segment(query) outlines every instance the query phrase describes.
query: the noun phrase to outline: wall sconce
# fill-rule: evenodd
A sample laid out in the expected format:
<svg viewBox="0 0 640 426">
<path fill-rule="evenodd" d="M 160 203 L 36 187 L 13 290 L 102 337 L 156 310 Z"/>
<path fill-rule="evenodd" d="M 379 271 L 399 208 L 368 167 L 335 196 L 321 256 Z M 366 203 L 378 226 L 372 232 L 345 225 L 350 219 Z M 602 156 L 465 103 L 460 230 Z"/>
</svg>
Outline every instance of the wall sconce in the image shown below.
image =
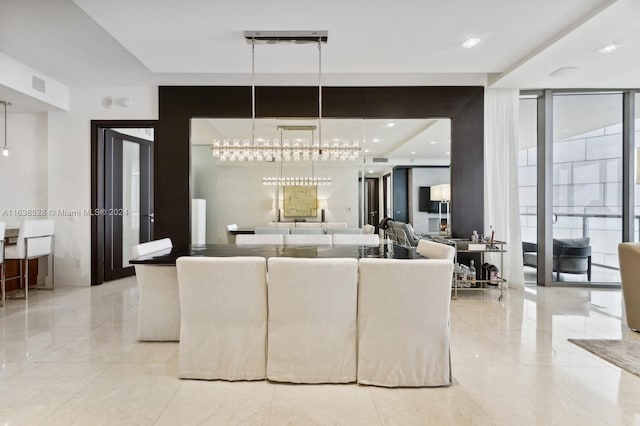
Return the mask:
<svg viewBox="0 0 640 426">
<path fill-rule="evenodd" d="M 6 157 L 7 156 L 9 156 L 9 149 L 7 145 L 7 106 L 11 106 L 12 105 L 10 102 L 6 101 L 0 101 L 0 102 L 4 107 L 4 145 L 2 151 L 2 155 Z"/>
<path fill-rule="evenodd" d="M 325 209 L 329 208 L 328 207 L 328 204 L 327 199 L 318 199 L 317 202 L 317 208 L 321 209 L 321 222 L 325 222 Z"/>
</svg>

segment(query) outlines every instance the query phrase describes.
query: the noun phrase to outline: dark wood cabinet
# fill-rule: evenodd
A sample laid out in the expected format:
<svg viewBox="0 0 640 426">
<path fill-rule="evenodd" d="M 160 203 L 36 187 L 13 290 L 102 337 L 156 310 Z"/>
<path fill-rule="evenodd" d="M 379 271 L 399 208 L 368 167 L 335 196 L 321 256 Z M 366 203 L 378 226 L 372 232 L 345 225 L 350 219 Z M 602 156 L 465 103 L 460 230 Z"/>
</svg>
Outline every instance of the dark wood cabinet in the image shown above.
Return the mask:
<svg viewBox="0 0 640 426">
<path fill-rule="evenodd" d="M 15 290 L 20 288 L 19 273 L 20 275 L 20 260 L 13 260 L 5 259 L 6 292 L 7 291 Z M 29 260 L 29 287 L 35 287 L 37 283 L 38 271 L 38 258 Z M 23 266 L 23 274 L 24 272 L 24 264 Z"/>
</svg>

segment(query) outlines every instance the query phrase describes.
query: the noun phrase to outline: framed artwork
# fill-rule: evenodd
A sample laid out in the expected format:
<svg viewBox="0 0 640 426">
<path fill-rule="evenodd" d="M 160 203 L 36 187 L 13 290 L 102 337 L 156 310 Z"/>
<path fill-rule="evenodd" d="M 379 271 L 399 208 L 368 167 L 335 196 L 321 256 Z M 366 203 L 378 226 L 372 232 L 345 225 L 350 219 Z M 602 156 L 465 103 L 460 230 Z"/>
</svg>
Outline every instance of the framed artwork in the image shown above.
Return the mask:
<svg viewBox="0 0 640 426">
<path fill-rule="evenodd" d="M 317 217 L 317 186 L 284 186 L 284 217 Z"/>
</svg>

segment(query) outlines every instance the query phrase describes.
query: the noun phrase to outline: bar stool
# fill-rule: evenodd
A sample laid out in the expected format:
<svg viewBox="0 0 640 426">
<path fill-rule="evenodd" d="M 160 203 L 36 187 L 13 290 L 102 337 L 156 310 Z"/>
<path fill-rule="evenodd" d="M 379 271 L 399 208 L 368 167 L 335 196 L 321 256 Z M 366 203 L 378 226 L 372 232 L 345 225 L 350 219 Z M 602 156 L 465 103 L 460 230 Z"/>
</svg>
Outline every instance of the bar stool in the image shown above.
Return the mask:
<svg viewBox="0 0 640 426">
<path fill-rule="evenodd" d="M 54 220 L 34 220 L 32 221 L 26 221 L 21 224 L 16 245 L 11 245 L 5 249 L 5 259 L 16 260 L 20 260 L 20 285 L 24 287 L 24 297 L 18 297 L 28 299 L 29 275 L 29 260 L 46 256 L 50 256 L 52 260 L 51 275 L 51 288 L 41 287 L 41 289 L 54 290 Z M 23 261 L 25 265 L 23 273 Z"/>
</svg>

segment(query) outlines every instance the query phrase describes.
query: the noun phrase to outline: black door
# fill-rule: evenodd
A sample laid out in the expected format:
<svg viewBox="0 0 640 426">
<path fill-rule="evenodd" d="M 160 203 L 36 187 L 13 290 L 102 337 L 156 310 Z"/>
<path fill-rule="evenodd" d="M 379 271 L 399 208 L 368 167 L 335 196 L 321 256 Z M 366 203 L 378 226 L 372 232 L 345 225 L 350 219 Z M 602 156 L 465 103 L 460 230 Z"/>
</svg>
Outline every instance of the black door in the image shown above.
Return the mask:
<svg viewBox="0 0 640 426">
<path fill-rule="evenodd" d="M 131 249 L 134 245 L 151 240 L 153 235 L 153 142 L 121 133 L 110 129 L 104 129 L 104 209 L 95 213 L 104 216 L 104 280 L 107 281 L 133 275 L 134 267 L 128 263 L 132 256 Z"/>
<path fill-rule="evenodd" d="M 378 227 L 380 221 L 379 208 L 379 178 L 366 178 L 365 182 L 367 198 L 366 203 L 367 209 L 366 216 L 367 224 L 375 226 L 375 233 L 377 234 L 379 230 Z"/>
</svg>

